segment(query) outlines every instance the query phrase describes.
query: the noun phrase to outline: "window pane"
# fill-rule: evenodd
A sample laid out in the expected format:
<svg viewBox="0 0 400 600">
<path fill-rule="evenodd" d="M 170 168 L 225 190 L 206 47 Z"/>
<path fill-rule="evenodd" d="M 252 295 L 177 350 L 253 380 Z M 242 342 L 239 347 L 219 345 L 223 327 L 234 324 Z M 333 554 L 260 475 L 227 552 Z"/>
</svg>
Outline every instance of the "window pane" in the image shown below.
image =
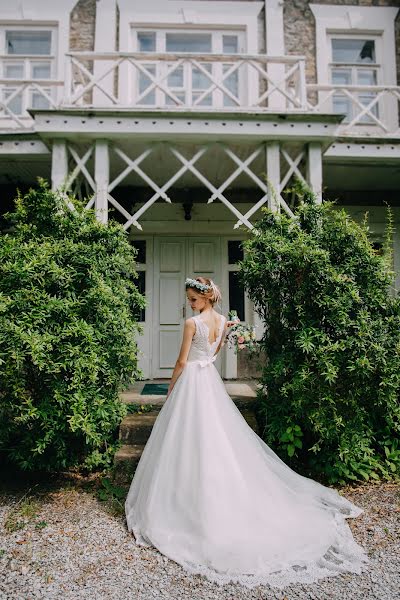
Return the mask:
<svg viewBox="0 0 400 600">
<path fill-rule="evenodd" d="M 165 101 L 166 105 L 171 106 L 180 106 L 185 105 L 186 101 L 185 94 L 185 92 L 181 92 L 179 93 L 174 90 L 171 90 L 171 92 L 177 100 L 176 100 L 172 97 L 168 95 L 165 95 Z M 181 103 L 177 101 L 180 99 Z"/>
<path fill-rule="evenodd" d="M 131 245 L 137 250 L 136 261 L 137 263 L 146 264 L 146 241 L 144 240 L 133 240 L 135 241 L 130 241 Z"/>
<path fill-rule="evenodd" d="M 144 52 L 151 52 L 156 50 L 156 36 L 155 32 L 142 32 L 137 34 L 138 40 L 138 47 L 139 51 Z"/>
<path fill-rule="evenodd" d="M 204 92 L 193 92 L 192 95 L 192 101 L 195 106 L 211 106 L 212 104 L 212 96 L 211 92 L 207 94 L 200 100 Z"/>
<path fill-rule="evenodd" d="M 24 76 L 24 65 L 21 63 L 17 64 L 9 63 L 10 64 L 5 64 L 5 73 L 4 73 L 6 78 L 23 78 Z"/>
<path fill-rule="evenodd" d="M 357 74 L 357 83 L 360 85 L 376 85 L 377 83 L 377 74 L 376 70 L 370 69 L 358 69 Z"/>
<path fill-rule="evenodd" d="M 226 89 L 230 91 L 235 98 L 238 98 L 239 93 L 238 90 L 238 71 L 236 70 L 227 77 L 223 78 L 223 84 Z M 237 103 L 231 97 L 224 93 L 224 106 L 237 106 Z M 224 74 L 231 69 L 232 65 L 224 64 L 223 69 Z"/>
<path fill-rule="evenodd" d="M 212 39 L 211 34 L 202 34 L 180 33 L 166 33 L 166 52 L 205 52 L 207 53 L 212 51 Z"/>
<path fill-rule="evenodd" d="M 333 69 L 332 72 L 332 84 L 337 85 L 349 85 L 352 83 L 351 78 L 351 70 L 347 69 Z"/>
<path fill-rule="evenodd" d="M 223 38 L 223 53 L 226 54 L 234 54 L 238 53 L 238 37 L 233 35 L 224 35 Z"/>
<path fill-rule="evenodd" d="M 234 271 L 229 271 L 229 310 L 236 310 L 239 318 L 241 321 L 245 321 L 244 306 L 244 289 L 243 285 L 239 282 L 238 277 L 238 272 Z"/>
<path fill-rule="evenodd" d="M 351 116 L 351 112 L 352 102 L 348 97 L 337 94 L 333 95 L 333 110 L 335 113 L 344 114 L 348 117 L 341 123 L 346 123 Z"/>
<path fill-rule="evenodd" d="M 46 109 L 50 108 L 50 105 L 48 100 L 44 95 L 37 91 L 33 91 L 32 94 L 31 107 L 37 109 Z M 46 92 L 49 97 L 50 95 L 50 90 L 46 88 L 45 92 Z"/>
<path fill-rule="evenodd" d="M 49 79 L 51 75 L 51 68 L 50 63 L 32 63 L 31 70 L 31 77 L 34 79 Z"/>
<path fill-rule="evenodd" d="M 181 88 L 184 86 L 183 75 L 183 66 L 181 66 L 177 68 L 168 76 L 168 86 L 172 88 Z M 173 65 L 169 64 L 168 67 L 169 68 Z"/>
<path fill-rule="evenodd" d="M 211 86 L 212 82 L 210 78 L 202 71 L 195 67 L 192 67 L 192 88 L 195 90 L 204 90 Z M 202 63 L 203 69 L 211 74 L 212 65 L 208 63 Z"/>
<path fill-rule="evenodd" d="M 369 115 L 371 114 L 379 118 L 378 103 L 377 101 L 369 110 L 367 114 L 366 114 L 357 122 L 362 123 L 375 123 L 374 119 Z M 363 106 L 369 106 L 376 96 L 376 94 L 363 93 L 358 95 L 359 100 Z M 360 111 L 358 108 L 358 114 Z"/>
<path fill-rule="evenodd" d="M 332 58 L 333 62 L 355 63 L 372 62 L 376 62 L 375 53 L 375 43 L 373 40 L 351 39 L 332 39 Z"/>
<path fill-rule="evenodd" d="M 8 54 L 37 55 L 51 55 L 51 31 L 6 31 L 6 50 Z"/>
<path fill-rule="evenodd" d="M 146 291 L 146 272 L 144 271 L 138 271 L 138 278 L 133 281 L 141 294 L 145 295 Z M 145 320 L 145 308 L 141 308 L 143 309 L 137 309 L 136 314 L 135 316 L 138 322 L 144 322 Z"/>
<path fill-rule="evenodd" d="M 140 72 L 139 77 L 139 95 L 143 94 L 152 85 L 153 81 L 142 72 Z M 155 104 L 155 89 L 153 88 L 140 99 L 140 104 Z M 141 64 L 151 75 L 155 76 L 156 72 L 156 68 L 155 65 Z"/>
<path fill-rule="evenodd" d="M 242 241 L 238 240 L 229 240 L 228 243 L 228 260 L 229 264 L 235 264 L 240 261 L 243 260 L 244 256 L 243 248 L 241 247 Z"/>
<path fill-rule="evenodd" d="M 22 92 L 18 94 L 10 101 L 7 104 L 8 109 L 12 111 L 14 114 L 18 115 L 22 114 Z M 4 99 L 7 100 L 13 93 L 14 95 L 15 90 L 11 89 L 8 89 L 4 90 Z"/>
</svg>

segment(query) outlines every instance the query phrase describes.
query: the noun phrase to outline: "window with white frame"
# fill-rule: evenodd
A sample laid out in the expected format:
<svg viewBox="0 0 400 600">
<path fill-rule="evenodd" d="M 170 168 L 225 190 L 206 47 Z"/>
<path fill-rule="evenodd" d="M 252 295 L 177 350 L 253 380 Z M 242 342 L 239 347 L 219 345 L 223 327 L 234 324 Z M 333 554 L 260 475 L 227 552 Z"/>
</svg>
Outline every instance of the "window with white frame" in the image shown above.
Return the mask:
<svg viewBox="0 0 400 600">
<path fill-rule="evenodd" d="M 0 45 L 2 49 L 1 72 L 1 77 L 10 81 L 3 85 L 2 94 L 2 100 L 10 111 L 17 115 L 23 115 L 27 108 L 48 108 L 52 92 L 50 87 L 46 87 L 46 81 L 55 78 L 56 74 L 55 50 L 56 44 L 55 36 L 56 32 L 54 28 L 42 27 L 30 28 L 14 26 L 0 28 Z"/>
<path fill-rule="evenodd" d="M 232 106 L 241 94 L 239 70 L 235 68 L 235 64 L 228 61 L 203 61 L 200 56 L 215 54 L 237 54 L 244 51 L 244 33 L 236 30 L 231 31 L 195 30 L 183 29 L 157 30 L 142 29 L 134 31 L 134 47 L 137 51 L 145 53 L 170 53 L 176 55 L 172 61 L 140 60 L 141 70 L 135 83 L 137 87 L 137 103 L 145 105 L 190 106 Z M 199 59 L 186 60 L 184 53 L 199 54 Z M 156 80 L 160 85 L 155 84 Z"/>
<path fill-rule="evenodd" d="M 375 122 L 371 115 L 379 119 L 379 109 L 378 102 L 373 102 L 378 93 L 373 90 L 373 86 L 377 86 L 380 80 L 380 65 L 377 59 L 377 53 L 379 49 L 379 38 L 368 36 L 331 35 L 330 39 L 331 49 L 331 61 L 330 65 L 331 77 L 331 83 L 336 86 L 341 87 L 345 90 L 349 86 L 356 86 L 362 89 L 349 90 L 352 97 L 342 91 L 336 92 L 333 96 L 333 111 L 347 116 L 343 122 L 350 122 L 360 114 L 364 108 L 371 105 L 367 112 L 356 122 L 367 124 Z"/>
</svg>

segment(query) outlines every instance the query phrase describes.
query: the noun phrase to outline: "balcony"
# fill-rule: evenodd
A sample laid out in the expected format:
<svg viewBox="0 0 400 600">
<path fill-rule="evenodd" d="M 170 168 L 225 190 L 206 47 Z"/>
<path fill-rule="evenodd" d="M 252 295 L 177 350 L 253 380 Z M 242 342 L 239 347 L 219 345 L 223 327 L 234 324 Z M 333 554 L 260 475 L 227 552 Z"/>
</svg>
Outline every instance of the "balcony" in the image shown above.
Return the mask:
<svg viewBox="0 0 400 600">
<path fill-rule="evenodd" d="M 306 83 L 305 58 L 301 56 L 284 56 L 182 53 L 117 53 L 73 52 L 66 55 L 65 80 L 0 78 L 0 131 L 34 130 L 34 113 L 35 109 L 54 110 L 78 108 L 82 110 L 105 109 L 117 111 L 132 110 L 145 112 L 222 113 L 262 114 L 269 113 L 328 114 L 337 113 L 345 115 L 336 132 L 338 136 L 369 138 L 400 138 L 399 115 L 400 87 L 380 85 L 322 85 Z"/>
</svg>

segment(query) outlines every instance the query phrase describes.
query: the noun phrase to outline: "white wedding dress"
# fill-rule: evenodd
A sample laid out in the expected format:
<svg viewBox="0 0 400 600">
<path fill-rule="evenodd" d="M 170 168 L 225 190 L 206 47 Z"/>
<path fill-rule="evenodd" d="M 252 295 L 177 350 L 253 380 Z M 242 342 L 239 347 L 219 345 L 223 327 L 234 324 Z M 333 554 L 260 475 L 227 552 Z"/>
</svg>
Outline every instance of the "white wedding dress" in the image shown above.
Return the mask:
<svg viewBox="0 0 400 600">
<path fill-rule="evenodd" d="M 347 572 L 362 573 L 368 560 L 364 551 L 355 541 L 345 518 L 359 516 L 363 511 L 337 492 L 291 470 L 249 426 L 228 394 L 213 362 L 224 329 L 225 317 L 221 317 L 219 336 L 213 344 L 208 343 L 208 327 L 200 317 L 195 316 L 196 332 L 193 338 L 186 366 L 160 411 L 135 472 L 125 504 L 127 525 L 138 546 L 153 546 L 191 573 L 204 575 L 208 580 L 221 584 L 236 582 L 250 588 L 263 584 L 281 588 L 293 582 L 310 583 L 322 578 Z"/>
</svg>

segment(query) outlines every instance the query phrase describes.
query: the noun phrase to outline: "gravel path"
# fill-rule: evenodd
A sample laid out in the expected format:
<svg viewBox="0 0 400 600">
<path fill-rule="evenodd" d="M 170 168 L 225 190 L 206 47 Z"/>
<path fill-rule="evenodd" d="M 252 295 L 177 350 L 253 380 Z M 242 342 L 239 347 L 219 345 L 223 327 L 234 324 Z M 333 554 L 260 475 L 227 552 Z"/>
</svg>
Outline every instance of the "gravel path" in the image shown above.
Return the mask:
<svg viewBox="0 0 400 600">
<path fill-rule="evenodd" d="M 398 599 L 400 595 L 400 483 L 368 484 L 357 487 L 341 489 L 343 494 L 366 510 L 359 518 L 348 521 L 356 538 L 367 550 L 371 561 L 369 572 L 359 576 L 350 574 L 323 580 L 311 585 L 292 585 L 282 591 L 264 586 L 250 590 L 234 583 L 221 587 L 198 576 L 190 576 L 177 564 L 161 555 L 157 550 L 137 547 L 127 531 L 121 502 L 108 500 L 102 503 L 97 497 L 98 480 L 75 479 L 46 485 L 32 483 L 17 487 L 3 486 L 0 490 L 0 599 L 29 600 L 38 598 L 72 600 L 83 598 L 90 600 L 104 599 L 133 600 L 165 599 L 170 600 L 291 600 L 296 599 L 317 600 Z"/>
</svg>

